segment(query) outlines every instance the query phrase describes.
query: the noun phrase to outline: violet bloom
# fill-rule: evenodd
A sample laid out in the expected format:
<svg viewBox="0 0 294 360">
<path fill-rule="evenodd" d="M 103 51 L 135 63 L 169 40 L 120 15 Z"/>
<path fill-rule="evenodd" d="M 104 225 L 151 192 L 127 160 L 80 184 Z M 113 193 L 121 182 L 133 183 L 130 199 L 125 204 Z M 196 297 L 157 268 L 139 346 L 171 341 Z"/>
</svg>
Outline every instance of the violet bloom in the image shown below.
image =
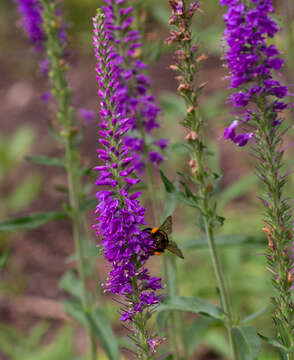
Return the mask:
<svg viewBox="0 0 294 360">
<path fill-rule="evenodd" d="M 275 72 L 279 72 L 284 62 L 279 56 L 280 54 L 275 45 L 267 45 L 267 37 L 272 38 L 279 29 L 276 23 L 269 14 L 274 13 L 274 8 L 271 0 L 251 0 L 246 3 L 240 0 L 220 0 L 221 4 L 229 7 L 228 11 L 224 16 L 226 27 L 224 35 L 227 45 L 225 49 L 227 62 L 230 73 L 228 77 L 230 81 L 230 88 L 238 90 L 228 98 L 235 108 L 248 109 L 243 111 L 243 116 L 239 119 L 239 123 L 245 123 L 252 127 L 252 120 L 257 109 L 263 104 L 265 112 L 271 113 L 272 126 L 282 123 L 278 118 L 280 112 L 288 106 L 283 100 L 288 95 L 288 89 L 278 81 L 273 79 Z M 235 134 L 236 126 L 236 121 L 229 127 L 225 131 L 225 138 L 229 138 L 240 146 L 245 145 L 249 139 L 253 137 L 253 132 L 237 135 Z M 232 136 L 232 125 L 234 129 L 234 136 Z"/>
<path fill-rule="evenodd" d="M 149 145 L 146 150 L 146 144 L 139 149 L 137 147 L 137 140 L 145 137 L 144 133 L 152 134 L 154 129 L 158 127 L 157 117 L 160 111 L 154 97 L 150 91 L 150 80 L 143 72 L 147 65 L 138 59 L 141 46 L 141 37 L 138 30 L 132 28 L 134 17 L 133 12 L 133 8 L 128 6 L 126 0 L 105 0 L 106 5 L 102 7 L 106 17 L 105 22 L 105 30 L 113 44 L 114 49 L 119 56 L 115 59 L 121 70 L 119 75 L 120 83 L 120 88 L 116 90 L 119 94 L 118 99 L 118 104 L 121 115 L 129 117 L 132 124 L 131 128 L 132 132 L 125 139 L 137 158 L 136 169 L 139 174 L 148 160 Z M 153 157 L 155 164 L 162 161 L 163 157 L 158 153 L 157 157 Z M 152 145 L 152 151 L 157 152 L 160 148 L 155 141 Z M 133 137 L 133 141 L 129 140 Z"/>
<path fill-rule="evenodd" d="M 141 181 L 135 174 L 134 158 L 130 147 L 125 144 L 127 134 L 135 125 L 136 110 L 133 115 L 126 109 L 129 105 L 129 97 L 124 95 L 126 88 L 122 80 L 122 75 L 125 71 L 122 67 L 121 56 L 115 52 L 115 40 L 109 31 L 109 15 L 106 11 L 106 21 L 103 15 L 99 15 L 93 19 L 94 29 L 94 49 L 97 62 L 96 69 L 99 88 L 98 94 L 101 99 L 100 113 L 101 117 L 99 136 L 103 149 L 97 149 L 98 155 L 104 164 L 94 168 L 100 172 L 96 184 L 103 187 L 108 186 L 107 190 L 100 190 L 97 194 L 98 204 L 96 209 L 97 223 L 94 227 L 99 237 L 101 237 L 105 257 L 110 263 L 112 268 L 107 281 L 104 285 L 105 290 L 125 298 L 128 304 L 122 308 L 121 321 L 129 320 L 160 301 L 160 297 L 155 295 L 155 291 L 161 288 L 160 278 L 151 277 L 144 265 L 151 253 L 153 246 L 153 241 L 147 233 L 142 231 L 141 227 L 145 225 L 145 209 L 141 206 L 139 201 L 140 193 L 132 193 L 132 186 Z M 103 25 L 105 20 L 107 25 Z"/>
<path fill-rule="evenodd" d="M 22 18 L 23 27 L 28 36 L 35 47 L 36 51 L 40 51 L 42 49 L 42 45 L 44 40 L 44 33 L 42 27 L 43 20 L 42 19 L 42 6 L 38 0 L 12 0 L 18 4 L 18 10 Z"/>
</svg>

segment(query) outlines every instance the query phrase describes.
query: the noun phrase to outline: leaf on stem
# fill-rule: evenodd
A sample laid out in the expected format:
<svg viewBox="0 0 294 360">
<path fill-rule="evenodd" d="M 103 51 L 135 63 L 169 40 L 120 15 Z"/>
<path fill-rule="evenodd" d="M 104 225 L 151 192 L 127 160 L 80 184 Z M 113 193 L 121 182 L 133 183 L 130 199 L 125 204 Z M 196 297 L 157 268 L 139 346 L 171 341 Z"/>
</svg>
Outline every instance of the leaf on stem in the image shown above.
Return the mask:
<svg viewBox="0 0 294 360">
<path fill-rule="evenodd" d="M 62 159 L 49 157 L 45 156 L 28 156 L 24 158 L 31 162 L 46 166 L 54 166 L 65 167 L 64 161 Z"/>
<path fill-rule="evenodd" d="M 217 246 L 238 246 L 243 245 L 259 247 L 264 247 L 267 243 L 265 237 L 256 237 L 249 235 L 220 235 L 215 237 L 215 242 Z M 182 242 L 182 249 L 197 249 L 204 248 L 208 247 L 207 239 L 203 237 L 199 238 Z"/>
<path fill-rule="evenodd" d="M 157 312 L 166 311 L 182 311 L 189 312 L 206 315 L 219 320 L 223 321 L 225 317 L 224 312 L 219 308 L 213 305 L 198 297 L 171 296 L 164 299 L 163 303 L 160 304 L 157 309 Z"/>
<path fill-rule="evenodd" d="M 68 218 L 68 214 L 66 212 L 58 211 L 51 211 L 53 212 L 41 213 L 34 213 L 26 216 L 13 219 L 5 221 L 0 224 L 0 231 L 9 231 L 25 229 L 35 229 L 51 221 Z"/>
<path fill-rule="evenodd" d="M 242 360 L 253 360 L 258 359 L 259 354 L 261 349 L 261 343 L 260 338 L 257 333 L 255 328 L 252 326 L 243 326 L 245 327 L 239 326 L 241 327 L 233 327 L 232 329 L 233 337 L 239 351 Z"/>
</svg>

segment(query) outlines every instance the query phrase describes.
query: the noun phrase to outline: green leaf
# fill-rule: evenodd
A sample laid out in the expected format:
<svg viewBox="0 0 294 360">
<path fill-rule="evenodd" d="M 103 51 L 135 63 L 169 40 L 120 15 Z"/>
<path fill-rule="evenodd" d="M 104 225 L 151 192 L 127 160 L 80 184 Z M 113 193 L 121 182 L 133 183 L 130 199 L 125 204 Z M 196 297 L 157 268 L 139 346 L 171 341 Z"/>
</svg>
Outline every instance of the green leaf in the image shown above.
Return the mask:
<svg viewBox="0 0 294 360">
<path fill-rule="evenodd" d="M 274 339 L 269 338 L 259 333 L 258 334 L 258 335 L 262 340 L 270 345 L 271 345 L 276 348 L 285 352 L 288 352 L 289 350 L 288 348 L 283 345 L 278 341 Z"/>
<path fill-rule="evenodd" d="M 168 216 L 172 215 L 175 210 L 177 203 L 177 199 L 174 193 L 167 193 L 167 199 L 166 199 L 164 208 L 160 221 L 161 224 Z"/>
<path fill-rule="evenodd" d="M 168 297 L 164 299 L 163 303 L 160 304 L 157 309 L 157 312 L 166 311 L 182 311 L 189 312 L 206 315 L 214 318 L 220 320 L 224 319 L 225 315 L 221 309 L 213 305 L 198 297 L 191 297 L 175 296 L 171 296 L 173 297 Z"/>
<path fill-rule="evenodd" d="M 27 339 L 27 344 L 30 348 L 34 348 L 37 347 L 40 342 L 45 335 L 48 331 L 50 327 L 50 326 L 49 322 L 45 321 L 40 321 L 30 329 Z"/>
<path fill-rule="evenodd" d="M 59 360 L 72 360 L 74 355 L 73 334 L 73 330 L 69 327 L 64 327 L 59 331 L 55 341 L 49 345 L 27 356 L 19 357 L 19 360 L 54 360 L 52 359 Z"/>
<path fill-rule="evenodd" d="M 162 170 L 160 170 L 160 175 L 163 183 L 165 187 L 165 189 L 167 193 L 171 193 L 176 192 L 176 189 L 173 183 L 167 178 Z"/>
<path fill-rule="evenodd" d="M 269 309 L 269 307 L 265 307 L 261 309 L 260 309 L 254 313 L 248 316 L 242 320 L 241 319 L 241 323 L 245 323 L 249 322 L 263 314 Z"/>
<path fill-rule="evenodd" d="M 62 303 L 66 312 L 74 319 L 85 327 L 87 327 L 88 321 L 91 321 L 95 331 L 96 336 L 99 338 L 107 355 L 110 360 L 119 360 L 119 352 L 118 341 L 114 334 L 110 323 L 106 317 L 103 311 L 97 308 L 91 311 L 86 313 L 83 311 L 81 303 L 76 301 L 72 301 L 64 300 Z"/>
<path fill-rule="evenodd" d="M 8 249 L 7 247 L 3 252 L 3 253 L 0 257 L 0 269 L 3 269 L 7 263 L 9 257 L 10 251 L 9 247 Z"/>
<path fill-rule="evenodd" d="M 11 164 L 19 161 L 23 159 L 23 156 L 27 154 L 31 147 L 34 141 L 35 135 L 35 130 L 34 128 L 30 126 L 24 125 L 16 131 L 16 132 L 13 136 L 7 143 L 7 150 L 10 161 Z"/>
<path fill-rule="evenodd" d="M 212 325 L 217 324 L 218 321 L 214 319 L 205 317 L 201 317 L 197 319 L 196 319 L 190 327 L 186 330 L 184 340 L 186 350 L 189 357 L 195 352 L 197 346 L 203 337 L 205 333 Z"/>
<path fill-rule="evenodd" d="M 69 316 L 76 321 L 81 324 L 85 327 L 87 327 L 87 319 L 85 314 L 82 308 L 82 306 L 80 302 L 75 300 L 62 300 L 61 303 L 64 309 Z"/>
<path fill-rule="evenodd" d="M 93 323 L 96 334 L 100 340 L 107 355 L 110 360 L 119 360 L 120 356 L 119 355 L 119 348 L 118 341 L 114 333 L 110 324 L 103 311 L 97 308 L 90 313 L 90 318 Z"/>
<path fill-rule="evenodd" d="M 28 206 L 38 195 L 40 191 L 41 187 L 41 179 L 39 175 L 40 174 L 32 173 L 24 179 L 22 183 L 17 186 L 9 195 L 7 201 L 9 205 L 10 211 L 15 213 Z"/>
<path fill-rule="evenodd" d="M 259 247 L 264 247 L 267 243 L 265 237 L 256 237 L 249 235 L 220 235 L 215 237 L 215 242 L 217 246 L 234 246 L 247 245 Z M 207 239 L 203 237 L 197 239 L 185 241 L 184 240 L 181 246 L 184 249 L 195 249 L 204 248 L 208 247 Z"/>
<path fill-rule="evenodd" d="M 46 166 L 52 166 L 65 167 L 65 164 L 63 160 L 58 158 L 54 158 L 45 156 L 29 156 L 25 157 L 25 159 L 31 162 Z"/>
<path fill-rule="evenodd" d="M 0 223 L 0 231 L 8 231 L 24 229 L 35 229 L 51 221 L 68 218 L 68 216 L 65 212 L 57 211 L 52 211 L 54 212 L 40 213 L 34 213 L 27 216 L 22 217 L 13 219 Z"/>
<path fill-rule="evenodd" d="M 261 342 L 255 328 L 251 326 L 241 327 L 233 327 L 232 331 L 233 337 L 237 345 L 242 360 L 253 360 L 258 359 L 259 354 L 261 349 Z"/>
<path fill-rule="evenodd" d="M 62 277 L 59 282 L 59 286 L 62 290 L 66 291 L 75 297 L 81 300 L 82 300 L 83 294 L 83 290 L 81 282 L 80 282 L 74 274 L 73 271 L 67 271 Z"/>
</svg>

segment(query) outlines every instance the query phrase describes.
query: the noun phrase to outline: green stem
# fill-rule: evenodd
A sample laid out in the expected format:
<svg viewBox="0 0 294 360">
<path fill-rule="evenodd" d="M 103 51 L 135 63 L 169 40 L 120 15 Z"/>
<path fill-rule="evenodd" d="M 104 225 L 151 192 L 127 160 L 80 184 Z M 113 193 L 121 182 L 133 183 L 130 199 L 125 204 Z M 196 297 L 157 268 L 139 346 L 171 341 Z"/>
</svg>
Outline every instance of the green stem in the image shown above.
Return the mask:
<svg viewBox="0 0 294 360">
<path fill-rule="evenodd" d="M 79 276 L 82 286 L 82 300 L 83 310 L 86 316 L 87 320 L 87 325 L 89 337 L 90 345 L 90 360 L 97 360 L 96 348 L 95 335 L 94 329 L 88 315 L 90 311 L 90 304 L 89 302 L 86 284 L 86 275 L 85 271 L 83 250 L 81 234 L 81 228 L 79 207 L 79 183 L 77 174 L 77 168 L 75 151 L 73 147 L 71 137 L 66 139 L 65 153 L 66 167 L 68 179 L 69 194 L 69 198 L 72 214 L 72 221 L 73 235 L 78 261 L 78 270 Z"/>
<path fill-rule="evenodd" d="M 91 360 L 96 360 L 96 346 L 94 329 L 89 317 L 90 308 L 87 291 L 82 242 L 81 234 L 82 230 L 82 216 L 80 213 L 80 178 L 78 173 L 80 168 L 80 164 L 73 141 L 75 132 L 74 125 L 73 109 L 71 106 L 71 92 L 68 86 L 66 76 L 67 67 L 63 58 L 64 52 L 64 46 L 59 38 L 60 22 L 55 13 L 56 7 L 56 3 L 49 0 L 40 0 L 44 10 L 43 12 L 44 28 L 47 38 L 47 55 L 50 62 L 50 70 L 49 75 L 52 85 L 52 92 L 56 99 L 58 106 L 57 117 L 59 121 L 61 137 L 64 139 L 65 149 L 65 160 L 69 191 L 69 200 L 71 211 L 71 216 L 74 242 L 78 258 L 78 268 L 79 276 L 82 286 L 82 303 L 84 312 L 87 319 L 87 326 L 89 335 Z"/>
<path fill-rule="evenodd" d="M 219 255 L 215 244 L 213 232 L 213 228 L 209 221 L 209 219 L 205 216 L 205 224 L 206 234 L 209 246 L 212 262 L 218 286 L 220 292 L 222 307 L 227 316 L 226 326 L 228 334 L 231 351 L 232 357 L 233 360 L 238 360 L 238 354 L 233 340 L 232 329 L 233 319 L 230 300 L 226 286 L 224 274 L 221 263 Z"/>
<path fill-rule="evenodd" d="M 148 174 L 149 179 L 148 184 L 148 190 L 150 198 L 152 205 L 154 224 L 156 224 L 159 220 L 158 205 L 158 201 L 156 196 L 154 180 L 153 173 L 153 167 L 151 163 L 147 160 L 146 166 Z M 177 316 L 175 312 L 170 312 L 170 324 L 171 326 L 169 330 L 169 338 L 171 339 L 173 354 L 175 360 L 179 360 L 178 346 L 178 342 L 177 325 L 178 325 Z M 163 259 L 163 277 L 167 283 L 168 294 L 171 296 L 177 294 L 177 290 L 170 293 L 171 287 L 171 282 L 168 274 L 169 274 L 168 268 L 169 264 L 169 256 L 164 254 Z M 148 159 L 148 146 L 146 143 L 146 139 L 144 130 L 141 125 L 140 130 L 141 136 L 143 140 L 143 149 L 146 159 Z M 174 266 L 176 272 L 175 262 L 171 265 Z M 177 286 L 175 283 L 175 289 Z"/>
<path fill-rule="evenodd" d="M 176 262 L 172 255 L 166 254 L 163 260 L 164 270 L 164 276 L 166 280 L 167 284 L 168 296 L 175 296 L 178 294 L 177 283 Z M 176 312 L 172 311 L 170 314 L 170 324 L 169 335 L 172 346 L 173 356 L 174 360 L 180 360 L 179 352 L 178 347 L 179 349 L 178 342 L 179 338 L 178 333 L 178 326 L 180 322 Z M 170 275 L 173 270 L 175 279 L 172 279 Z"/>
</svg>

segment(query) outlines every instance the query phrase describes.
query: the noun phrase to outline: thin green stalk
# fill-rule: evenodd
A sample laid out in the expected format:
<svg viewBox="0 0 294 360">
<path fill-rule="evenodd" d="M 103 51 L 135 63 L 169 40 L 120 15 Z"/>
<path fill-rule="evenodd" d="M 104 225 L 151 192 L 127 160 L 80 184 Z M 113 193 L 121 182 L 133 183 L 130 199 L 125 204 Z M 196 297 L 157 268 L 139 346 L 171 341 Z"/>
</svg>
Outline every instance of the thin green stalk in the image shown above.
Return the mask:
<svg viewBox="0 0 294 360">
<path fill-rule="evenodd" d="M 156 196 L 154 180 L 153 173 L 153 166 L 148 161 L 146 166 L 148 174 L 149 180 L 147 185 L 150 198 L 152 205 L 154 223 L 155 225 L 159 221 L 158 206 L 158 201 Z M 175 360 L 179 360 L 178 341 L 177 325 L 177 321 L 175 312 L 170 312 L 170 320 L 169 337 L 171 341 L 172 345 L 173 355 Z M 173 293 L 170 293 L 171 286 L 171 282 L 169 278 L 168 265 L 168 261 L 167 257 L 163 255 L 163 277 L 167 284 L 168 294 L 169 296 L 177 294 Z M 144 130 L 141 126 L 140 132 L 141 130 L 141 134 L 143 141 L 143 150 L 145 154 L 146 158 L 148 158 L 148 149 L 146 143 Z"/>
<path fill-rule="evenodd" d="M 69 197 L 71 212 L 73 235 L 78 261 L 78 272 L 82 287 L 82 300 L 83 310 L 86 316 L 90 345 L 90 360 L 97 360 L 95 334 L 94 329 L 88 315 L 90 312 L 90 306 L 86 284 L 86 277 L 83 250 L 81 234 L 80 212 L 79 195 L 79 178 L 77 175 L 77 170 L 78 170 L 76 161 L 75 150 L 73 147 L 71 138 L 66 138 L 65 154 L 66 168 L 67 172 L 69 193 Z"/>
<path fill-rule="evenodd" d="M 167 289 L 169 297 L 178 295 L 177 280 L 177 275 L 176 264 L 175 259 L 173 255 L 166 254 L 163 260 L 164 270 L 164 275 L 167 282 Z M 178 331 L 181 320 L 173 310 L 170 314 L 170 322 L 169 335 L 172 346 L 173 356 L 175 360 L 180 360 L 179 351 L 179 335 Z"/>
<path fill-rule="evenodd" d="M 221 298 L 221 306 L 227 316 L 225 324 L 228 332 L 229 341 L 233 360 L 238 360 L 238 353 L 233 341 L 232 330 L 233 322 L 233 318 L 229 296 L 225 282 L 224 274 L 221 263 L 214 240 L 214 228 L 222 223 L 223 219 L 216 213 L 216 205 L 213 192 L 218 176 L 215 172 L 208 168 L 207 157 L 207 146 L 204 139 L 204 122 L 198 110 L 198 99 L 205 83 L 199 84 L 197 77 L 197 71 L 200 65 L 198 65 L 208 57 L 204 54 L 199 55 L 198 51 L 199 45 L 193 42 L 193 37 L 191 29 L 191 22 L 194 15 L 199 9 L 193 1 L 183 0 L 180 5 L 178 0 L 170 0 L 172 14 L 169 23 L 173 28 L 167 41 L 169 45 L 177 42 L 178 46 L 175 58 L 176 62 L 170 68 L 181 75 L 176 77 L 179 82 L 178 90 L 185 102 L 186 108 L 186 117 L 181 123 L 188 131 L 186 139 L 191 149 L 189 165 L 191 169 L 193 181 L 198 186 L 195 194 L 189 189 L 191 193 L 195 196 L 195 204 L 200 211 L 205 223 L 205 230 L 210 250 L 211 258 Z"/>
<path fill-rule="evenodd" d="M 67 67 L 63 58 L 64 52 L 64 46 L 59 37 L 60 23 L 55 14 L 56 7 L 56 3 L 48 0 L 41 0 L 43 7 L 43 11 L 44 29 L 47 36 L 47 54 L 50 64 L 49 76 L 52 84 L 52 92 L 56 99 L 58 106 L 58 110 L 57 117 L 59 122 L 61 137 L 65 146 L 65 164 L 67 175 L 69 191 L 69 197 L 73 234 L 74 241 L 78 259 L 78 270 L 79 276 L 82 286 L 82 303 L 84 312 L 86 316 L 90 347 L 90 360 L 97 360 L 95 337 L 94 329 L 89 317 L 90 307 L 86 285 L 86 278 L 83 251 L 81 233 L 81 224 L 82 216 L 80 212 L 80 179 L 79 172 L 80 166 L 74 143 L 76 131 L 71 104 L 71 92 L 67 84 L 66 75 Z"/>
<path fill-rule="evenodd" d="M 222 306 L 224 311 L 227 315 L 228 319 L 226 326 L 228 334 L 231 351 L 232 356 L 233 360 L 237 360 L 238 358 L 237 352 L 235 346 L 233 339 L 232 330 L 232 322 L 233 322 L 231 306 L 229 297 L 228 292 L 226 286 L 225 279 L 220 259 L 215 243 L 214 239 L 213 228 L 209 222 L 208 218 L 205 216 L 205 222 L 206 236 L 208 241 L 211 257 L 212 262 L 220 293 Z"/>
</svg>

